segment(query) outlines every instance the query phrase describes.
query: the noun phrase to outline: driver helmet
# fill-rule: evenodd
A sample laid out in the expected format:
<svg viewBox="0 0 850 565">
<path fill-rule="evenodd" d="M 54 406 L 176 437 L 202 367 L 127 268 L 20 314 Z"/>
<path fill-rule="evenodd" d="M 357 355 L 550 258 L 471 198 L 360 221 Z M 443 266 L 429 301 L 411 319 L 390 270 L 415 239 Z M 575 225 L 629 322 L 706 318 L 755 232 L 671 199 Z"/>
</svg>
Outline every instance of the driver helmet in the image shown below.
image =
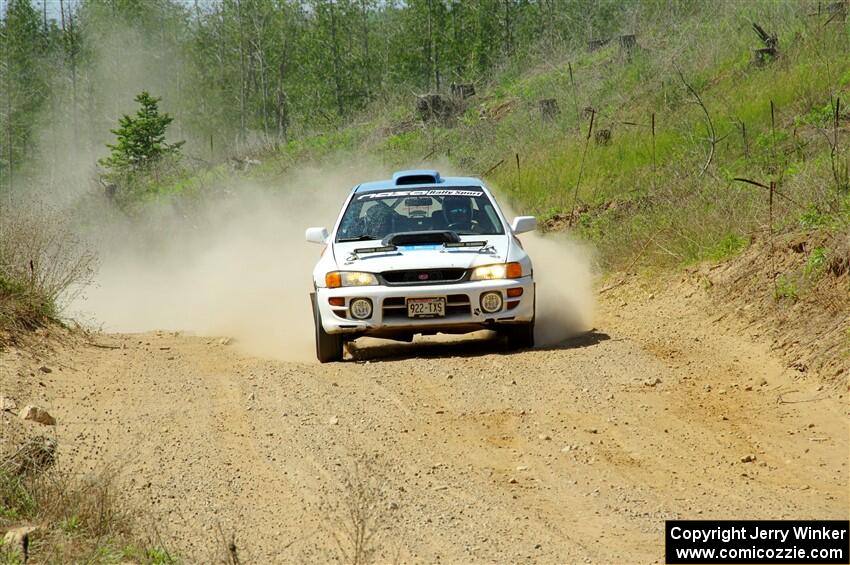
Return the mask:
<svg viewBox="0 0 850 565">
<path fill-rule="evenodd" d="M 464 224 L 472 221 L 473 217 L 473 213 L 470 198 L 458 196 L 448 196 L 443 199 L 442 208 L 448 225 L 460 223 Z"/>
<path fill-rule="evenodd" d="M 393 211 L 388 205 L 382 202 L 377 202 L 366 211 L 364 219 L 365 229 L 365 233 L 378 237 L 382 237 L 389 233 L 392 227 L 392 219 Z"/>
</svg>

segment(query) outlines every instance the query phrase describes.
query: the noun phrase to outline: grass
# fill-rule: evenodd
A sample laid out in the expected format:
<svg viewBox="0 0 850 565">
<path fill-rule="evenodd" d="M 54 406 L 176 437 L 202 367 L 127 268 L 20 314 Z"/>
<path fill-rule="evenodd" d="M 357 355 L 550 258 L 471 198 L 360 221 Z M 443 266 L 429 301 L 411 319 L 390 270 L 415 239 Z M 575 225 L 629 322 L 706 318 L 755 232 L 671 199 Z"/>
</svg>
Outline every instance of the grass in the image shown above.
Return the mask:
<svg viewBox="0 0 850 565">
<path fill-rule="evenodd" d="M 811 252 L 804 267 L 803 272 L 807 279 L 817 279 L 823 274 L 827 263 L 828 250 L 822 246 L 818 246 Z"/>
<path fill-rule="evenodd" d="M 124 505 L 122 491 L 115 481 L 115 473 L 108 469 L 81 477 L 57 465 L 55 459 L 56 443 L 43 437 L 33 437 L 18 444 L 0 457 L 0 529 L 5 530 L 34 525 L 35 531 L 29 534 L 28 555 L 24 556 L 20 548 L 0 544 L 0 563 L 7 565 L 23 563 L 27 557 L 35 563 L 83 563 L 107 565 L 128 562 L 162 565 L 177 563 L 177 559 L 161 546 L 142 537 L 136 517 Z"/>
<path fill-rule="evenodd" d="M 346 471 L 332 497 L 324 500 L 319 510 L 326 518 L 326 539 L 330 542 L 325 549 L 327 561 L 358 564 L 399 562 L 398 548 L 393 548 L 394 543 L 392 538 L 393 520 L 390 512 L 398 510 L 398 504 L 388 499 L 386 472 L 374 456 L 362 455 L 355 459 Z"/>
<path fill-rule="evenodd" d="M 59 321 L 63 305 L 88 283 L 93 273 L 95 257 L 76 236 L 64 216 L 41 205 L 33 204 L 28 206 L 4 207 L 0 212 L 0 340 L 16 331 L 34 329 L 52 321 Z"/>
<path fill-rule="evenodd" d="M 774 295 L 775 300 L 789 300 L 792 302 L 797 302 L 799 295 L 797 284 L 787 276 L 781 275 L 776 280 Z"/>
<path fill-rule="evenodd" d="M 0 274 L 0 330 L 23 329 L 34 329 L 49 320 L 56 318 L 56 307 L 50 300 L 33 289 L 27 282 Z"/>
<path fill-rule="evenodd" d="M 627 65 L 610 54 L 599 54 L 584 67 L 574 64 L 581 108 L 588 102 L 598 109 L 597 127 L 612 126 L 612 143 L 606 147 L 590 144 L 578 198 L 594 207 L 613 199 L 634 200 L 651 194 L 655 205 L 641 208 L 619 221 L 633 219 L 627 229 L 581 232 L 585 236 L 602 244 L 604 261 L 612 268 L 630 258 L 632 240 L 642 241 L 650 236 L 666 238 L 669 251 L 647 256 L 652 260 L 670 263 L 713 258 L 731 235 L 739 240 L 758 227 L 767 199 L 761 194 L 729 186 L 735 176 L 777 176 L 773 160 L 782 161 L 781 171 L 795 172 L 815 164 L 816 172 L 803 189 L 808 191 L 825 182 L 829 171 L 816 165 L 828 147 L 820 140 L 810 139 L 803 155 L 794 151 L 791 129 L 797 112 L 807 112 L 828 102 L 833 85 L 824 71 L 822 44 L 831 39 L 846 52 L 848 42 L 839 40 L 844 30 L 811 30 L 789 20 L 786 38 L 798 31 L 808 34 L 809 42 L 790 46 L 782 59 L 764 68 L 754 68 L 748 61 L 748 29 L 726 44 L 727 51 L 715 55 L 716 64 L 702 67 L 707 58 L 700 58 L 692 68 L 683 70 L 701 94 L 723 140 L 717 145 L 717 154 L 706 174 L 699 175 L 708 147 L 703 134 L 704 118 L 683 91 L 682 83 L 665 66 L 664 58 L 648 53 Z M 510 121 L 535 119 L 529 111 L 505 118 L 491 133 L 496 138 L 490 147 L 509 139 L 524 163 L 520 176 L 508 166 L 496 170 L 489 180 L 509 196 L 517 208 L 545 214 L 564 210 L 570 190 L 576 185 L 587 121 L 577 124 L 568 100 L 562 101 L 562 123 L 520 131 Z M 714 211 L 728 202 L 746 208 L 747 214 L 732 214 L 733 223 Z M 770 100 L 779 108 L 778 132 L 770 129 Z M 530 87 L 519 90 L 529 102 L 547 93 Z M 656 114 L 655 163 L 653 167 L 652 135 L 646 126 Z M 703 45 L 710 28 L 696 33 L 691 43 Z M 609 69 L 609 77 L 593 80 L 599 66 Z M 739 123 L 746 123 L 749 138 L 745 146 Z M 806 195 L 823 206 L 822 193 Z M 570 92 L 565 78 L 559 84 L 560 92 Z M 661 82 L 661 95 L 647 87 Z M 623 103 L 623 93 L 630 90 L 635 93 Z M 839 59 L 833 65 L 847 65 Z"/>
<path fill-rule="evenodd" d="M 95 257 L 75 235 L 65 216 L 38 204 L 32 204 L 27 206 L 4 206 L 0 211 L 0 340 L 16 331 L 34 329 L 51 321 L 58 321 L 63 305 L 88 283 L 93 273 Z"/>
<path fill-rule="evenodd" d="M 748 241 L 737 234 L 731 233 L 717 241 L 711 246 L 707 247 L 704 251 L 700 250 L 695 259 L 700 259 L 704 257 L 709 260 L 715 262 L 719 262 L 729 258 L 735 255 L 747 246 Z"/>
</svg>

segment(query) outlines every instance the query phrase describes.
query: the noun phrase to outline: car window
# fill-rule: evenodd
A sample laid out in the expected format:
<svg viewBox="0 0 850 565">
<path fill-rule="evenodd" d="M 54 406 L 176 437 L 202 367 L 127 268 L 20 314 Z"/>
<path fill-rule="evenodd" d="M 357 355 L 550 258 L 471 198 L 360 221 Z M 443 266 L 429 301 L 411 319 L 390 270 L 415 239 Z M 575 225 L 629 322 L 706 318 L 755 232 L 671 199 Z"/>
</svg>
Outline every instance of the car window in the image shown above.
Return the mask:
<svg viewBox="0 0 850 565">
<path fill-rule="evenodd" d="M 337 235 L 337 241 L 380 240 L 390 234 L 405 232 L 450 230 L 462 235 L 489 235 L 504 234 L 504 229 L 492 202 L 482 190 L 472 187 L 452 189 L 421 189 L 369 192 L 356 194 L 343 215 Z"/>
</svg>

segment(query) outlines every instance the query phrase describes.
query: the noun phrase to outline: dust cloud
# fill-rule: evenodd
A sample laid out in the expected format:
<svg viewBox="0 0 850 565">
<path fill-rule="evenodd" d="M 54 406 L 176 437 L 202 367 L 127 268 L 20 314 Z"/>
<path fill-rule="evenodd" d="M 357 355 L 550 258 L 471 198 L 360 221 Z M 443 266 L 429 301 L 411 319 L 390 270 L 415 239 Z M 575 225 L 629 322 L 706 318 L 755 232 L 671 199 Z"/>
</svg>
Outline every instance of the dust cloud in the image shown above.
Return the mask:
<svg viewBox="0 0 850 565">
<path fill-rule="evenodd" d="M 100 269 L 92 286 L 71 306 L 71 316 L 107 331 L 124 332 L 171 330 L 216 337 L 234 337 L 236 347 L 249 354 L 295 361 L 314 361 L 313 324 L 309 298 L 312 270 L 322 248 L 304 241 L 304 229 L 310 225 L 332 227 L 348 189 L 358 180 L 386 177 L 389 173 L 378 166 L 350 165 L 334 168 L 305 168 L 289 176 L 285 186 L 268 187 L 255 182 L 232 180 L 225 186 L 205 192 L 202 199 L 187 204 L 147 205 L 141 217 L 130 218 L 116 213 L 100 217 L 91 240 L 100 257 Z M 588 328 L 592 317 L 592 280 L 590 254 L 584 246 L 566 239 L 527 234 L 521 237 L 534 262 L 537 282 L 537 344 L 552 345 Z"/>
<path fill-rule="evenodd" d="M 161 110 L 174 113 L 173 140 L 187 140 L 184 149 L 193 161 L 214 157 L 192 134 L 192 126 L 181 119 L 180 82 L 174 76 L 180 61 L 169 55 L 169 48 L 147 40 L 143 32 L 122 25 L 98 31 L 95 54 L 80 83 L 98 85 L 86 94 L 89 107 L 99 109 L 94 120 L 67 88 L 53 88 L 49 115 L 45 115 L 38 136 L 42 163 L 30 182 L 20 183 L 20 198 L 42 200 L 74 217 L 100 260 L 95 282 L 65 310 L 69 316 L 108 331 L 135 332 L 166 329 L 234 337 L 241 348 L 252 354 L 296 360 L 313 360 L 313 322 L 308 297 L 311 285 L 311 272 L 321 248 L 304 242 L 305 226 L 333 224 L 345 195 L 355 181 L 387 177 L 391 172 L 380 165 L 361 158 L 354 160 L 339 159 L 337 167 L 303 167 L 287 175 L 284 187 L 233 177 L 204 189 L 201 197 L 171 199 L 169 204 L 146 203 L 137 217 L 127 217 L 99 199 L 104 187 L 98 182 L 97 159 L 108 154 L 105 144 L 113 138 L 110 130 L 123 113 L 131 113 L 136 107 L 133 97 L 144 88 L 163 98 Z M 565 339 L 588 324 L 592 312 L 590 256 L 576 243 L 529 234 L 521 236 L 532 255 L 538 278 L 538 343 L 549 344 Z M 453 167 L 444 160 L 427 164 L 450 174 Z M 151 61 L 171 61 L 165 66 Z"/>
<path fill-rule="evenodd" d="M 146 211 L 143 219 L 112 218 L 92 242 L 99 248 L 101 266 L 94 285 L 73 306 L 73 315 L 108 331 L 137 332 L 161 329 L 186 331 L 203 335 L 233 337 L 240 349 L 250 354 L 303 361 L 314 359 L 312 314 L 309 303 L 312 269 L 322 248 L 304 241 L 304 227 L 312 225 L 330 226 L 335 221 L 342 199 L 350 188 L 351 179 L 360 177 L 354 172 L 329 173 L 303 169 L 283 190 L 242 182 L 208 196 L 188 213 L 172 209 Z"/>
<path fill-rule="evenodd" d="M 591 245 L 577 240 L 565 233 L 546 233 L 535 232 L 518 236 L 532 261 L 536 286 L 536 308 L 535 343 L 538 347 L 555 345 L 588 330 L 592 329 L 595 300 L 594 284 L 595 280 L 594 253 Z M 506 203 L 499 202 L 509 222 L 516 216 L 525 214 L 518 213 Z"/>
<path fill-rule="evenodd" d="M 564 234 L 552 235 L 527 234 L 520 237 L 533 262 L 537 292 L 535 336 L 535 343 L 539 346 L 554 345 L 592 328 L 594 307 L 594 289 L 593 253 L 589 245 L 573 240 Z"/>
</svg>

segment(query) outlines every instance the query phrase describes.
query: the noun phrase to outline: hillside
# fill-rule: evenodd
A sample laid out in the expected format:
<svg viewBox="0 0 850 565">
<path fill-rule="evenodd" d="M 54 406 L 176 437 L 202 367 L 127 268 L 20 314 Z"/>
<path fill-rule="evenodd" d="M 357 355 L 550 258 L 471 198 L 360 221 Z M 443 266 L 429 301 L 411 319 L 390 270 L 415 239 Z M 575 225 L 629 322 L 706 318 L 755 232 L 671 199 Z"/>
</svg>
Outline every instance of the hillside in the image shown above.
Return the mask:
<svg viewBox="0 0 850 565">
<path fill-rule="evenodd" d="M 818 229 L 844 230 L 848 222 L 847 92 L 850 87 L 849 39 L 846 21 L 825 10 L 817 14 L 817 3 L 714 3 L 673 11 L 662 19 L 650 12 L 595 43 L 544 57 L 522 67 L 507 65 L 492 78 L 475 84 L 476 95 L 462 100 L 441 94 L 453 106 L 449 116 L 422 120 L 411 96 L 395 103 L 376 104 L 359 114 L 349 126 L 291 141 L 272 153 L 258 148 L 248 160 L 248 177 L 284 186 L 291 172 L 306 163 L 318 167 L 356 160 L 387 170 L 426 164 L 483 176 L 519 210 L 538 214 L 550 229 L 559 230 L 572 222 L 575 232 L 597 245 L 604 268 L 615 269 L 634 264 L 671 266 L 725 258 L 765 234 L 768 222 L 775 232 Z M 153 190 L 167 194 L 226 181 L 230 173 L 219 167 Z M 759 62 L 754 52 L 765 47 L 753 24 L 776 37 L 776 53 Z M 543 115 L 540 104 L 555 104 L 555 113 Z M 771 222 L 769 184 L 776 182 Z M 627 31 L 634 35 L 635 45 L 622 46 Z M 734 179 L 749 179 L 764 187 Z"/>
</svg>

